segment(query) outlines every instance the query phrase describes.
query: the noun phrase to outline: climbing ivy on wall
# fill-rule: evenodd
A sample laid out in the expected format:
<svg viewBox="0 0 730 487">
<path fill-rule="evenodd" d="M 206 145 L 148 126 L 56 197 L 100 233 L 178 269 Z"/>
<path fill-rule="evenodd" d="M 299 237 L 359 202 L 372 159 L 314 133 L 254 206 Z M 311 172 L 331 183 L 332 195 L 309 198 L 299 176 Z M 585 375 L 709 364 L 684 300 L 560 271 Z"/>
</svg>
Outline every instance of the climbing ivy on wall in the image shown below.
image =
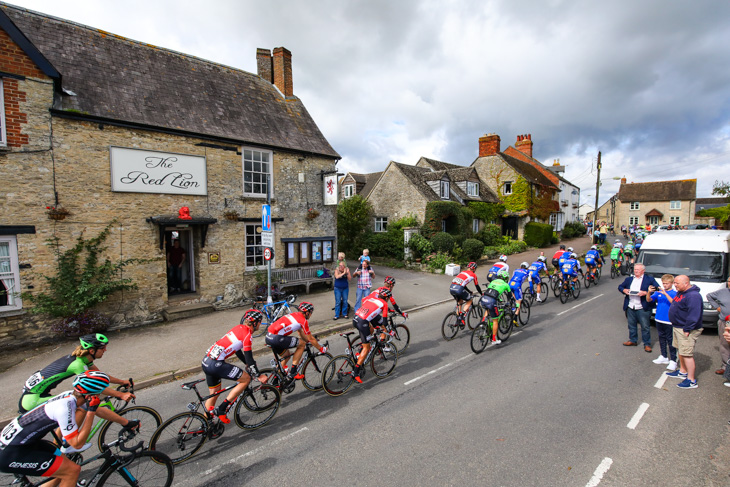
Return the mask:
<svg viewBox="0 0 730 487">
<path fill-rule="evenodd" d="M 488 224 L 493 221 L 497 221 L 505 211 L 505 205 L 498 203 L 491 203 L 472 201 L 467 202 L 467 207 L 472 211 L 473 217 L 479 219 L 485 223 Z"/>
<path fill-rule="evenodd" d="M 452 201 L 432 201 L 427 203 L 424 221 L 422 228 L 422 233 L 426 238 L 430 238 L 436 233 L 441 231 L 441 221 L 451 217 L 455 217 L 455 225 L 447 229 L 449 233 L 456 234 L 462 233 L 465 226 L 465 217 L 460 204 Z"/>
<path fill-rule="evenodd" d="M 512 193 L 509 195 L 503 195 L 503 202 L 506 210 L 515 213 L 528 209 L 532 194 L 530 185 L 523 177 L 518 176 L 517 180 L 512 183 Z"/>
<path fill-rule="evenodd" d="M 528 210 L 529 215 L 535 218 L 545 221 L 549 219 L 551 213 L 559 211 L 559 202 L 552 199 L 552 192 L 544 188 L 540 187 L 534 197 Z"/>
</svg>

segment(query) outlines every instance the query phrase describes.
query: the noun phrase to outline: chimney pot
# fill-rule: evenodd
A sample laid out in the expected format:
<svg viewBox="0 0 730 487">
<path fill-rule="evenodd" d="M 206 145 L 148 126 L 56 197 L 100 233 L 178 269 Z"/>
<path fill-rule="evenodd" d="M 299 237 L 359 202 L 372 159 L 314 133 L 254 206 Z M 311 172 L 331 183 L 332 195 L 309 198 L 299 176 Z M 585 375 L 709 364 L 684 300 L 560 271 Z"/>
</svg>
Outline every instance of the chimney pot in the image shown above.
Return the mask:
<svg viewBox="0 0 730 487">
<path fill-rule="evenodd" d="M 493 134 L 489 134 L 479 138 L 479 157 L 483 157 L 495 155 L 500 151 L 500 144 L 501 140 L 499 135 Z"/>
<path fill-rule="evenodd" d="M 531 140 L 531 136 L 526 134 L 517 136 L 517 141 L 515 145 L 515 148 L 524 154 L 531 158 L 533 157 L 533 143 Z"/>
<path fill-rule="evenodd" d="M 621 184 L 625 184 L 627 183 L 627 179 L 624 177 L 622 178 L 621 179 Z"/>
<path fill-rule="evenodd" d="M 277 88 L 287 97 L 293 96 L 292 63 L 290 51 L 283 47 L 278 47 L 273 49 L 273 81 Z"/>
</svg>

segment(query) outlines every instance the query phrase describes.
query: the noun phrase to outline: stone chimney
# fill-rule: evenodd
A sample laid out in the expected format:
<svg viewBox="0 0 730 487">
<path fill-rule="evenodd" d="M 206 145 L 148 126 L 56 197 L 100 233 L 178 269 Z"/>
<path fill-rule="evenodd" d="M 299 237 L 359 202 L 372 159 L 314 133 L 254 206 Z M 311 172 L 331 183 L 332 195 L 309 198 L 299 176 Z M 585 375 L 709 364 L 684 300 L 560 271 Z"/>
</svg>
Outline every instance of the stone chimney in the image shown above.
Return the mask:
<svg viewBox="0 0 730 487">
<path fill-rule="evenodd" d="M 287 97 L 293 96 L 292 64 L 290 51 L 283 47 L 278 47 L 273 49 L 273 81 L 276 87 Z"/>
<path fill-rule="evenodd" d="M 257 63 L 257 73 L 259 77 L 270 83 L 274 83 L 273 76 L 273 62 L 271 52 L 269 49 L 258 48 L 256 53 Z"/>
<path fill-rule="evenodd" d="M 531 139 L 531 133 L 526 135 L 518 135 L 517 140 L 515 144 L 515 148 L 524 154 L 531 158 L 533 157 L 533 143 Z"/>
<path fill-rule="evenodd" d="M 500 146 L 501 138 L 496 134 L 487 134 L 479 138 L 479 157 L 483 157 L 490 156 L 497 154 L 500 150 Z"/>
</svg>

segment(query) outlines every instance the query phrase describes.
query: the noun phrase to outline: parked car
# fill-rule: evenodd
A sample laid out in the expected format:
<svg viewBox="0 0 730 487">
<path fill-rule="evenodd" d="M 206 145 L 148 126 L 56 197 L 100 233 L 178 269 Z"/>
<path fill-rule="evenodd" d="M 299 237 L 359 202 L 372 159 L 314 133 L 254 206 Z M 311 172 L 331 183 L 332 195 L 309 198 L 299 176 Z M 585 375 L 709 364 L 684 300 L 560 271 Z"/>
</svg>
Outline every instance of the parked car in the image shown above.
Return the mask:
<svg viewBox="0 0 730 487">
<path fill-rule="evenodd" d="M 709 227 L 709 225 L 705 224 L 691 224 L 687 226 L 688 231 L 689 230 L 697 230 L 708 229 Z"/>
<path fill-rule="evenodd" d="M 661 225 L 657 227 L 656 227 L 655 231 L 657 232 L 660 231 L 666 231 L 670 229 L 671 228 L 667 225 Z"/>
</svg>

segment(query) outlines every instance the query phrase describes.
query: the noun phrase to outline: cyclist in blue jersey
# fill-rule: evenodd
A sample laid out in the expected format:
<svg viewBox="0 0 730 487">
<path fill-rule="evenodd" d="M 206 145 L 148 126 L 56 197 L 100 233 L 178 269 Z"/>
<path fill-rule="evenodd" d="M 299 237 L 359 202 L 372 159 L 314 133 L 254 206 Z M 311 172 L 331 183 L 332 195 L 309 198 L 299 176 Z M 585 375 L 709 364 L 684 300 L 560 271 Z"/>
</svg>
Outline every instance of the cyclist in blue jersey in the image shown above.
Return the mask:
<svg viewBox="0 0 730 487">
<path fill-rule="evenodd" d="M 595 273 L 596 267 L 600 261 L 601 257 L 597 245 L 593 245 L 590 250 L 586 253 L 585 262 L 589 275 L 592 275 L 595 279 Z"/>
<path fill-rule="evenodd" d="M 562 273 L 562 268 L 565 261 L 569 259 L 571 255 L 574 251 L 573 247 L 568 247 L 567 249 L 559 259 L 558 261 L 559 267 Z"/>
<path fill-rule="evenodd" d="M 501 255 L 498 262 L 497 262 L 488 270 L 487 277 L 487 282 L 490 282 L 495 279 L 498 278 L 498 274 L 502 271 L 509 273 L 509 265 L 505 262 L 507 262 L 507 255 Z"/>
<path fill-rule="evenodd" d="M 509 282 L 509 285 L 512 290 L 516 303 L 516 308 L 519 309 L 522 301 L 522 285 L 526 278 L 527 279 L 529 275 L 528 266 L 529 266 L 527 262 L 522 262 L 519 268 L 515 270 Z"/>
<path fill-rule="evenodd" d="M 569 279 L 577 283 L 578 277 L 578 272 L 582 277 L 583 271 L 577 258 L 577 254 L 571 253 L 569 258 L 565 260 L 565 261 L 561 267 L 561 270 L 563 278 L 563 285 L 567 288 Z"/>
<path fill-rule="evenodd" d="M 539 302 L 543 302 L 540 296 L 541 290 L 541 282 L 540 273 L 543 272 L 548 273 L 547 267 L 545 263 L 547 258 L 542 255 L 528 267 L 529 275 L 529 281 L 530 291 L 535 294 L 534 286 L 536 285 L 536 300 Z"/>
</svg>

